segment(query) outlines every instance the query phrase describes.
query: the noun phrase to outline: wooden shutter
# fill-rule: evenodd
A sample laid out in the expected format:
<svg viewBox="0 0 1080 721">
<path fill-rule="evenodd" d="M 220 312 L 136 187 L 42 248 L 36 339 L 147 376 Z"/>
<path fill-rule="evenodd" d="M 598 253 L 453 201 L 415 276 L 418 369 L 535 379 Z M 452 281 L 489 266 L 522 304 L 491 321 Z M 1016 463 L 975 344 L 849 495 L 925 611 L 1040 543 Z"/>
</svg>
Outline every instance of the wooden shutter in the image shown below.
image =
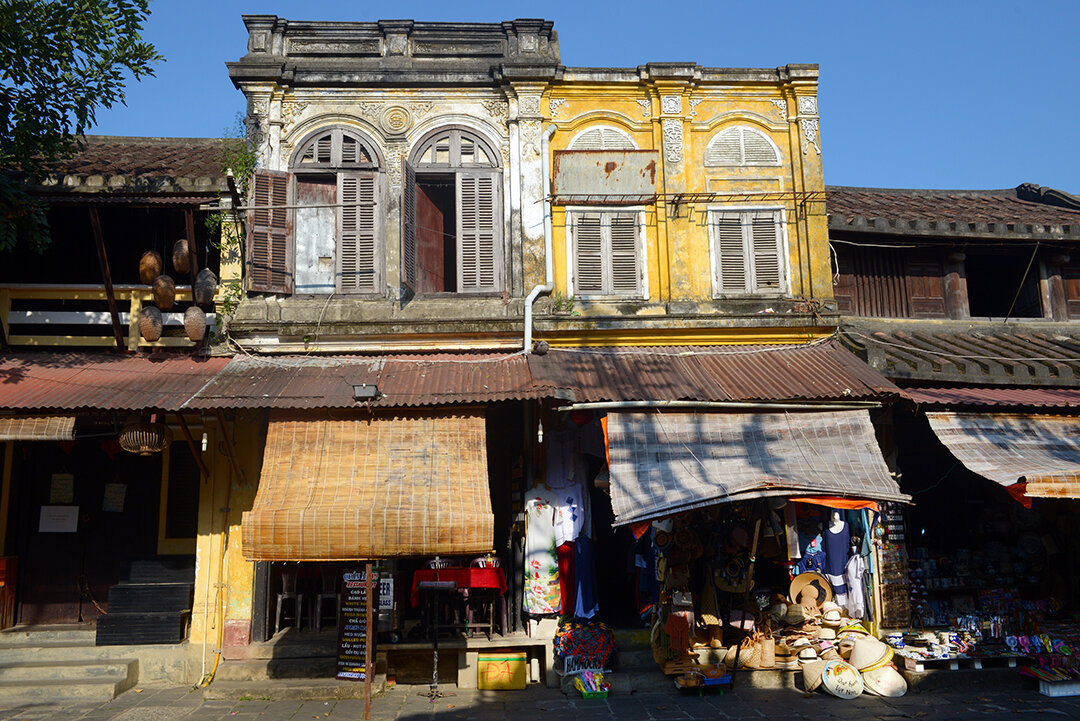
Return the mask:
<svg viewBox="0 0 1080 721">
<path fill-rule="evenodd" d="M 574 294 L 604 294 L 603 249 L 603 239 L 600 213 L 586 212 L 573 213 L 574 263 Z"/>
<path fill-rule="evenodd" d="M 610 293 L 618 295 L 641 295 L 641 272 L 637 241 L 638 230 L 637 213 L 608 214 L 610 221 L 609 229 L 611 253 L 611 284 Z"/>
<path fill-rule="evenodd" d="M 910 316 L 916 318 L 947 318 L 944 288 L 944 269 L 940 258 L 925 254 L 920 254 L 913 257 L 908 257 L 906 264 L 907 285 Z"/>
<path fill-rule="evenodd" d="M 759 292 L 776 292 L 782 289 L 784 264 L 782 258 L 779 213 L 774 211 L 750 213 L 749 224 L 750 244 L 753 260 L 753 279 L 752 290 Z"/>
<path fill-rule="evenodd" d="M 291 293 L 293 289 L 293 243 L 290 212 L 287 208 L 289 197 L 288 190 L 292 175 L 286 172 L 263 170 L 257 170 L 253 175 L 252 209 L 247 212 L 248 248 L 246 263 L 249 290 L 276 293 Z"/>
<path fill-rule="evenodd" d="M 460 172 L 456 174 L 457 186 L 458 291 L 499 291 L 501 244 L 501 217 L 498 188 L 499 174 L 490 172 Z"/>
<path fill-rule="evenodd" d="M 719 213 L 714 224 L 714 238 L 716 258 L 717 289 L 721 293 L 745 293 L 749 289 L 748 282 L 749 278 L 747 256 L 743 236 L 742 217 L 737 213 Z"/>
<path fill-rule="evenodd" d="M 400 272 L 402 284 L 412 292 L 416 292 L 416 266 L 417 254 L 416 231 L 416 177 L 415 170 L 407 161 L 403 161 L 403 171 L 401 219 L 401 249 Z"/>
<path fill-rule="evenodd" d="M 743 128 L 743 163 L 749 165 L 759 165 L 768 166 L 779 165 L 780 161 L 775 149 L 766 137 L 757 131 Z"/>
<path fill-rule="evenodd" d="M 740 128 L 731 128 L 718 134 L 709 145 L 706 151 L 706 165 L 725 166 L 737 166 L 742 165 L 742 137 Z"/>
<path fill-rule="evenodd" d="M 374 293 L 378 291 L 379 281 L 379 259 L 376 228 L 376 175 L 372 173 L 340 173 L 338 177 L 337 242 L 337 287 L 341 292 Z"/>
</svg>

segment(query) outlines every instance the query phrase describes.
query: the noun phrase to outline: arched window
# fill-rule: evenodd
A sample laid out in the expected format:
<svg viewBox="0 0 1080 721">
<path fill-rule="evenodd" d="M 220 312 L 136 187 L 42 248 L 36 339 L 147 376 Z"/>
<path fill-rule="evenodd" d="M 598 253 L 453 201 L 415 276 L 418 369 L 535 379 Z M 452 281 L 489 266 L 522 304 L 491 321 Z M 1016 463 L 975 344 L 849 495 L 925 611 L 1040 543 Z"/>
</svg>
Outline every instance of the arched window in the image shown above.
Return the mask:
<svg viewBox="0 0 1080 721">
<path fill-rule="evenodd" d="M 705 153 L 705 166 L 780 166 L 780 155 L 777 147 L 764 133 L 752 128 L 739 126 L 726 129 L 717 134 L 709 144 Z"/>
<path fill-rule="evenodd" d="M 502 181 L 498 153 L 485 139 L 463 128 L 449 128 L 436 131 L 419 143 L 406 166 L 403 187 L 402 277 L 406 285 L 419 294 L 500 292 L 504 286 L 503 247 Z"/>
<path fill-rule="evenodd" d="M 633 150 L 638 148 L 629 135 L 622 131 L 612 127 L 603 126 L 591 128 L 583 131 L 573 138 L 568 147 L 571 150 Z"/>
</svg>

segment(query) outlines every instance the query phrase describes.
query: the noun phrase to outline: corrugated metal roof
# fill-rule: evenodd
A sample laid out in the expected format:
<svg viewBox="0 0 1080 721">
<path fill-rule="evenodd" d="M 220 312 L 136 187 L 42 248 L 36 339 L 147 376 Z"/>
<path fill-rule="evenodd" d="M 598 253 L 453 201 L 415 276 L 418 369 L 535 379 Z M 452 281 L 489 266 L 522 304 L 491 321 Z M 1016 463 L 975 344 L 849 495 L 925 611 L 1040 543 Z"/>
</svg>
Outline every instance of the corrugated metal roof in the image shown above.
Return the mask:
<svg viewBox="0 0 1080 721">
<path fill-rule="evenodd" d="M 330 408 L 351 408 L 356 406 L 352 389 L 353 384 L 377 385 L 381 396 L 370 404 L 375 407 L 418 406 L 490 402 L 553 396 L 553 385 L 534 382 L 524 355 L 483 354 L 435 355 L 282 357 L 268 358 L 237 356 L 187 406 L 193 409 L 254 407 L 285 409 Z"/>
<path fill-rule="evenodd" d="M 832 400 L 877 400 L 897 397 L 902 394 L 899 388 L 833 341 L 801 346 L 660 347 L 638 348 L 553 349 L 545 355 L 528 357 L 533 377 L 539 382 L 574 390 L 578 402 L 651 400 L 752 401 Z"/>
<path fill-rule="evenodd" d="M 0 409 L 74 410 L 78 409 L 119 410 L 157 409 L 168 411 L 178 410 L 227 364 L 227 358 L 206 358 L 178 353 L 155 353 L 147 355 L 124 355 L 108 353 L 26 353 L 0 354 Z"/>
<path fill-rule="evenodd" d="M 845 338 L 864 349 L 866 360 L 871 366 L 889 378 L 962 383 L 970 385 L 1055 386 L 1076 387 L 1080 382 L 1080 334 L 1071 326 L 1000 325 L 979 327 L 967 322 L 848 322 L 842 328 Z"/>
<path fill-rule="evenodd" d="M 958 387 L 960 388 L 906 388 L 905 391 L 915 403 L 942 407 L 959 406 L 1016 407 L 1039 408 L 1069 408 L 1080 411 L 1080 389 L 1052 388 L 1011 388 Z"/>
</svg>

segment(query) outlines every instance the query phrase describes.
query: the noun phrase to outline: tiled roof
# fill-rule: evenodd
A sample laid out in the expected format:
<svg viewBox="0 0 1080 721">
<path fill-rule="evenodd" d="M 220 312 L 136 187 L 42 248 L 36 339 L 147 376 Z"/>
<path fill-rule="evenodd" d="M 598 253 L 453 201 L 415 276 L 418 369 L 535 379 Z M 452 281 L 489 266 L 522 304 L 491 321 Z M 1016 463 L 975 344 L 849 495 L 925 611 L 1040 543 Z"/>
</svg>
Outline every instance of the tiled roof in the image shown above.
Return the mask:
<svg viewBox="0 0 1080 721">
<path fill-rule="evenodd" d="M 221 156 L 223 140 L 202 138 L 163 138 L 107 136 L 86 136 L 86 146 L 72 157 L 58 162 L 49 176 L 39 179 L 38 189 L 51 193 L 77 193 L 96 192 L 119 193 L 146 192 L 162 193 L 175 192 L 204 192 L 212 195 L 226 188 Z"/>
<path fill-rule="evenodd" d="M 842 328 L 842 335 L 873 368 L 892 380 L 932 381 L 976 385 L 994 385 L 1040 387 L 1075 387 L 1080 385 L 1080 326 L 1057 324 L 995 325 L 961 322 L 847 321 Z"/>
<path fill-rule="evenodd" d="M 990 237 L 1080 240 L 1080 199 L 1058 191 L 1025 184 L 1014 189 L 996 190 L 918 190 L 829 186 L 826 191 L 826 206 L 830 231 L 842 231 L 942 238 L 961 237 Z"/>
</svg>

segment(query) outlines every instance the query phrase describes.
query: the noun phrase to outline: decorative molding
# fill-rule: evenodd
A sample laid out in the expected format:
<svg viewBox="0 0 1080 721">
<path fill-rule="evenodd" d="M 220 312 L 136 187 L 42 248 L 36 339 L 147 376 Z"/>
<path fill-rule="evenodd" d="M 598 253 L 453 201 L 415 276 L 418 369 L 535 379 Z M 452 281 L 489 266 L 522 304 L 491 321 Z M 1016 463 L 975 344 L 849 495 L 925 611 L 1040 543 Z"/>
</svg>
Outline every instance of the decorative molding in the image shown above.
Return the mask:
<svg viewBox="0 0 1080 721">
<path fill-rule="evenodd" d="M 518 111 L 519 116 L 530 116 L 541 117 L 541 98 L 539 94 L 534 95 L 524 95 L 519 97 L 518 102 Z"/>
<path fill-rule="evenodd" d="M 252 99 L 249 104 L 249 115 L 256 117 L 266 118 L 268 111 L 268 100 L 258 100 Z"/>
<path fill-rule="evenodd" d="M 776 108 L 781 119 L 786 119 L 788 110 L 788 105 L 786 99 L 770 99 L 770 101 Z"/>
<path fill-rule="evenodd" d="M 682 161 L 683 153 L 683 134 L 682 121 L 678 119 L 669 118 L 662 121 L 663 139 L 666 157 L 669 162 L 678 163 Z"/>
<path fill-rule="evenodd" d="M 817 115 L 818 112 L 816 96 L 798 96 L 798 109 L 799 115 Z"/>
<path fill-rule="evenodd" d="M 400 191 L 402 183 L 402 164 L 407 149 L 404 143 L 398 142 L 388 143 L 385 149 L 386 164 L 386 172 L 392 192 L 396 192 Z"/>
<path fill-rule="evenodd" d="M 661 106 L 663 114 L 682 114 L 682 99 L 681 95 L 665 95 L 661 97 Z"/>
<path fill-rule="evenodd" d="M 636 103 L 637 102 L 641 108 L 642 116 L 646 118 L 651 117 L 651 112 L 652 104 L 650 99 L 646 98 L 647 99 L 636 99 Z"/>
<path fill-rule="evenodd" d="M 307 102 L 291 100 L 283 100 L 281 104 L 281 111 L 283 126 L 283 130 L 287 133 L 289 129 L 308 106 Z"/>
<path fill-rule="evenodd" d="M 426 100 L 428 101 L 418 101 L 411 103 L 409 107 L 414 117 L 419 119 L 428 115 L 435 110 L 436 106 L 434 101 Z"/>
<path fill-rule="evenodd" d="M 375 102 L 359 102 L 355 107 L 358 114 L 363 117 L 373 121 L 377 121 L 382 113 L 383 104 Z"/>
<path fill-rule="evenodd" d="M 498 100 L 484 100 L 481 104 L 490 117 L 497 119 L 506 119 L 508 115 L 508 110 L 507 105 L 504 101 Z"/>
<path fill-rule="evenodd" d="M 802 151 L 804 155 L 808 153 L 809 147 L 813 146 L 818 154 L 821 155 L 821 150 L 817 141 L 818 127 L 819 129 L 818 119 L 814 118 L 802 118 L 799 122 L 803 137 Z"/>
<path fill-rule="evenodd" d="M 567 101 L 566 99 L 560 99 L 550 98 L 549 101 L 550 114 L 552 119 L 556 119 L 561 108 Z"/>
<path fill-rule="evenodd" d="M 696 107 L 707 99 L 704 97 L 691 97 L 688 101 L 690 109 L 689 116 L 696 116 L 697 114 Z"/>
<path fill-rule="evenodd" d="M 402 136 L 412 127 L 413 119 L 409 109 L 401 105 L 389 105 L 381 114 L 379 120 L 379 124 L 383 131 L 389 136 Z"/>
<path fill-rule="evenodd" d="M 541 120 L 537 119 L 526 119 L 519 121 L 519 127 L 522 158 L 528 160 L 540 159 Z"/>
</svg>

